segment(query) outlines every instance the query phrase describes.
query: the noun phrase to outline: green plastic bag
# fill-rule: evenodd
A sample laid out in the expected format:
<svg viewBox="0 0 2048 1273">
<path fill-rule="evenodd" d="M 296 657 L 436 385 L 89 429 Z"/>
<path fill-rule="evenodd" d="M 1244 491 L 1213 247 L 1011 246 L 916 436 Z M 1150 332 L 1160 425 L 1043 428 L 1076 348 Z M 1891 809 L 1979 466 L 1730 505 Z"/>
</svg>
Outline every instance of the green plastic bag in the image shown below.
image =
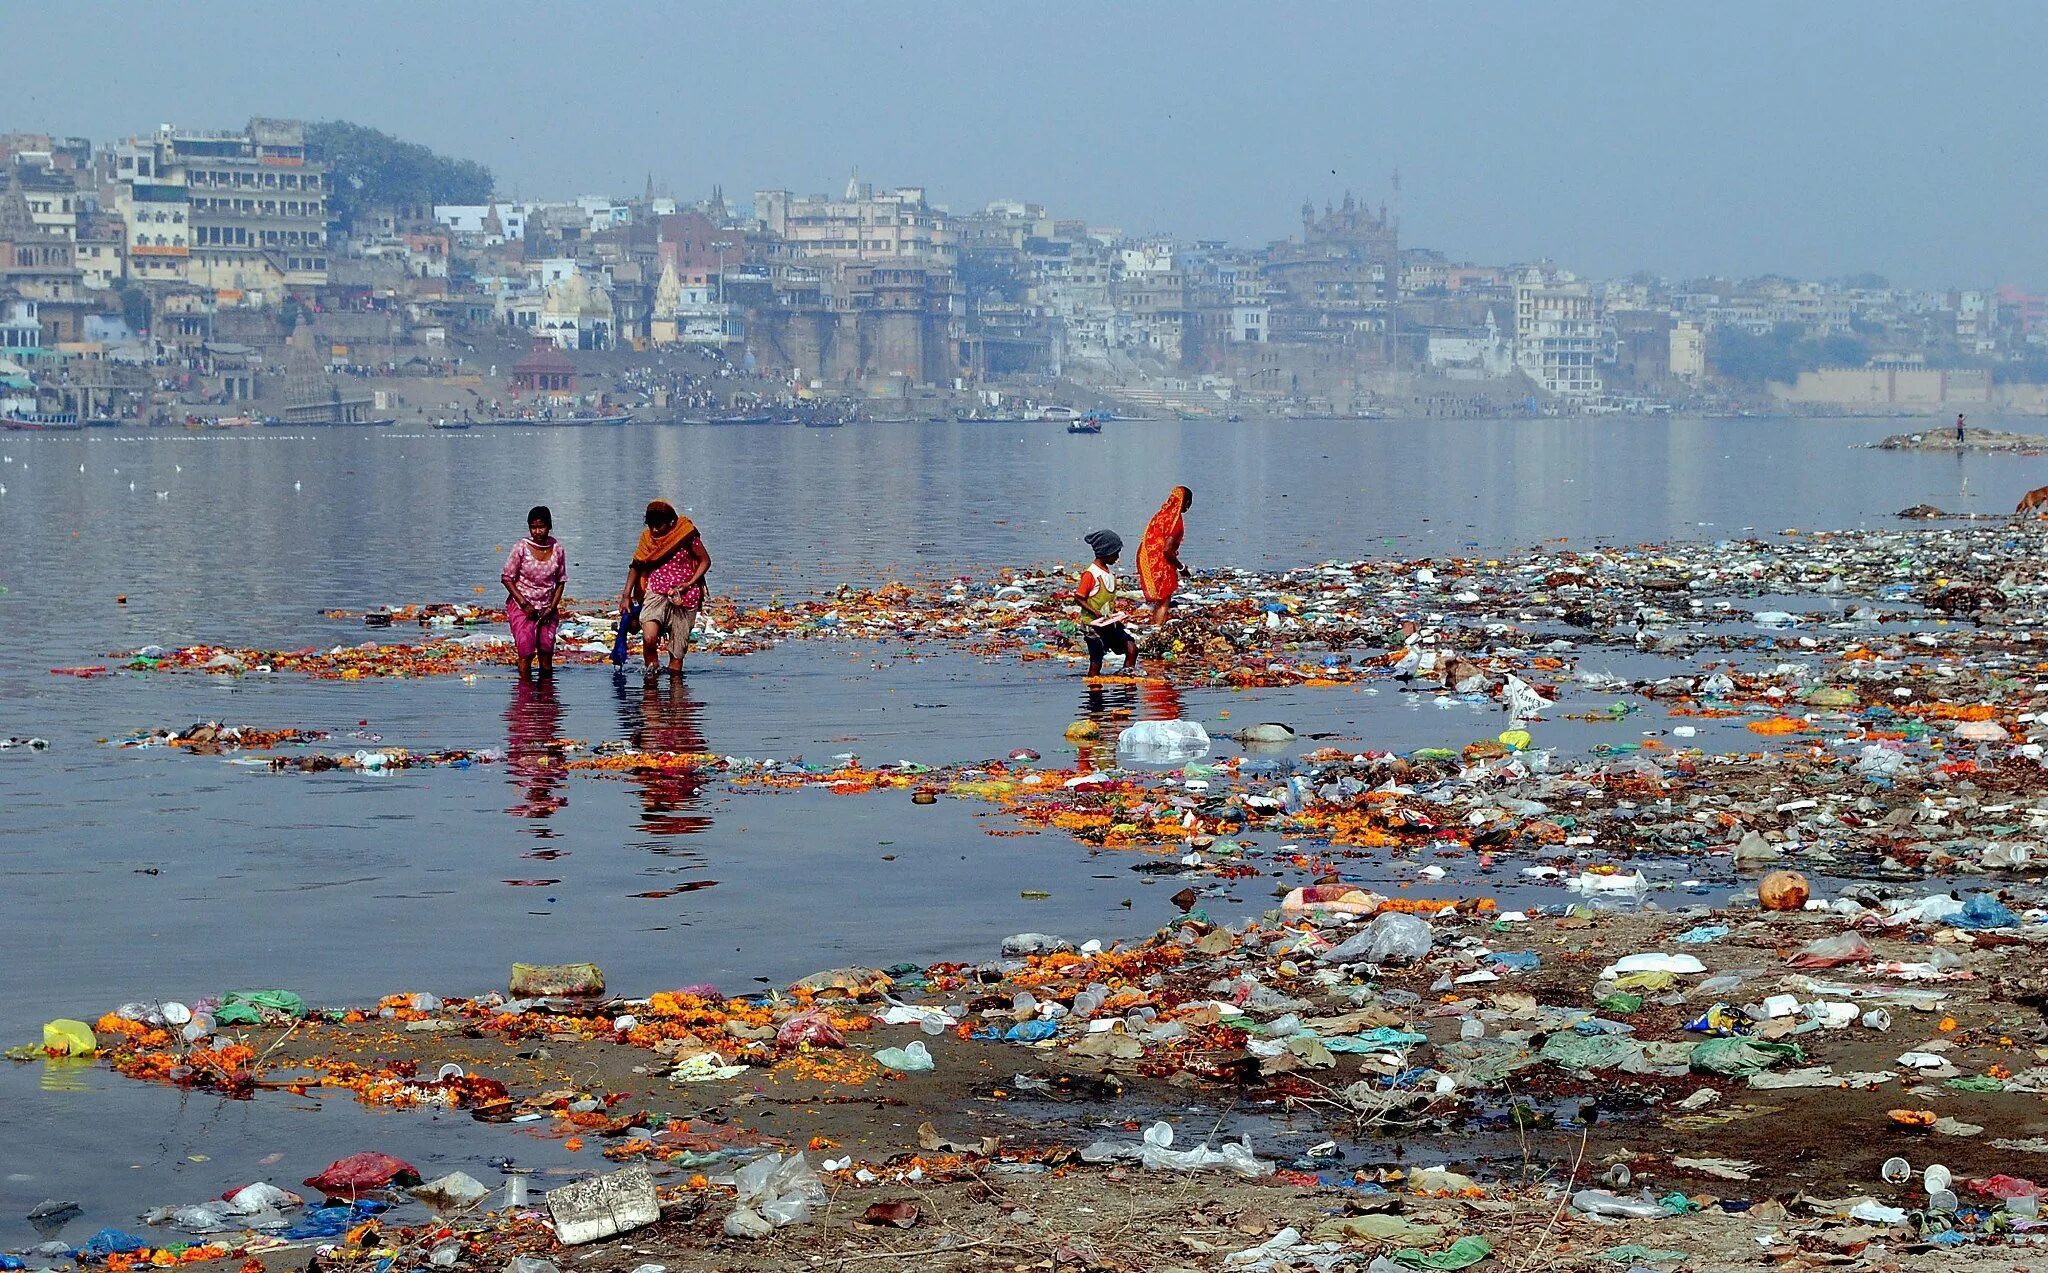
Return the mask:
<svg viewBox="0 0 2048 1273">
<path fill-rule="evenodd" d="M 223 996 L 219 1008 L 213 1015 L 217 1025 L 245 1025 L 260 1024 L 265 1012 L 282 1014 L 295 1019 L 304 1018 L 307 1007 L 298 994 L 281 990 L 260 990 L 256 991 L 231 991 Z"/>
<path fill-rule="evenodd" d="M 1761 1041 L 1742 1037 L 1707 1039 L 1691 1049 L 1689 1064 L 1694 1071 L 1731 1077 L 1747 1077 L 1768 1069 L 1781 1061 L 1804 1062 L 1803 1050 L 1797 1044 Z"/>
<path fill-rule="evenodd" d="M 1604 1011 L 1626 1014 L 1631 1014 L 1641 1010 L 1643 1001 L 1641 996 L 1630 993 L 1617 992 L 1600 997 L 1596 1001 L 1596 1006 Z"/>
<path fill-rule="evenodd" d="M 95 1034 L 86 1023 L 72 1019 L 57 1019 L 46 1023 L 43 1028 L 43 1050 L 50 1055 L 81 1057 L 93 1055 L 98 1049 Z"/>
<path fill-rule="evenodd" d="M 1606 1034 L 1583 1036 L 1568 1032 L 1560 1032 L 1550 1036 L 1539 1051 L 1540 1058 L 1570 1072 L 1578 1073 L 1619 1067 L 1641 1055 L 1644 1045 L 1628 1035 Z"/>
<path fill-rule="evenodd" d="M 1406 1268 L 1420 1270 L 1462 1270 L 1480 1262 L 1492 1254 L 1491 1244 L 1484 1237 L 1466 1236 L 1458 1239 L 1449 1247 L 1440 1252 L 1428 1253 L 1412 1248 L 1397 1251 L 1390 1257 L 1392 1261 Z"/>
</svg>

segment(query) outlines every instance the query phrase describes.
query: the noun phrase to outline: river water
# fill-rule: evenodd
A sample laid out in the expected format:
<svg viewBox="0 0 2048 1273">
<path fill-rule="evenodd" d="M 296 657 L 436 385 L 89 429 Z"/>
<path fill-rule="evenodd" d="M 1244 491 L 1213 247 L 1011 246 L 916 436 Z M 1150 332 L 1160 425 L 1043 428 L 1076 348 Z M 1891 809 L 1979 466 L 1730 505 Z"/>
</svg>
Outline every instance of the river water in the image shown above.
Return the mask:
<svg viewBox="0 0 2048 1273">
<path fill-rule="evenodd" d="M 365 639 L 321 610 L 498 597 L 497 570 L 531 503 L 551 504 L 577 598 L 615 595 L 645 500 L 672 498 L 704 527 L 717 592 L 753 599 L 852 582 L 1077 561 L 1087 531 L 1111 525 L 1132 541 L 1173 484 L 1197 491 L 1184 558 L 1193 566 L 1288 566 L 1329 559 L 1506 553 L 1559 540 L 1589 546 L 1882 525 L 1909 504 L 2000 513 L 2042 478 L 2026 457 L 1890 454 L 1860 448 L 1900 422 L 1588 420 L 1496 422 L 1130 422 L 1091 438 L 1030 425 L 865 425 L 836 430 L 638 427 L 555 431 L 258 430 L 232 434 L 0 436 L 0 735 L 48 737 L 48 752 L 0 751 L 0 1045 L 32 1041 L 50 1016 L 93 1017 L 123 1001 L 282 985 L 317 1003 L 361 1002 L 398 989 L 470 994 L 501 986 L 510 961 L 596 960 L 625 993 L 709 980 L 735 991 L 838 964 L 979 958 L 1020 928 L 1117 937 L 1147 932 L 1166 912 L 1126 864 L 1055 837 L 993 839 L 978 808 L 805 794 L 740 794 L 686 780 L 620 781 L 484 767 L 390 774 L 273 775 L 206 758 L 103 744 L 138 730 L 205 720 L 331 730 L 327 751 L 364 746 L 485 747 L 532 739 L 643 737 L 650 746 L 731 754 L 955 762 L 1031 747 L 1057 757 L 1064 725 L 1091 705 L 1068 668 L 952 655 L 885 661 L 856 646 L 801 645 L 735 660 L 700 659 L 683 686 L 617 685 L 604 669 L 567 668 L 552 692 L 523 691 L 508 674 L 399 683 L 49 674 L 150 643 L 303 646 Z M 237 1103 L 132 1084 L 87 1066 L 0 1067 L 0 1247 L 34 1240 L 23 1213 L 48 1196 L 84 1202 L 70 1239 L 159 1203 L 194 1201 L 259 1175 L 290 1183 L 346 1152 L 376 1147 L 495 1180 L 483 1163 L 508 1152 L 542 1169 L 566 1161 L 557 1147 L 470 1123 L 277 1098 Z M 1499 725 L 1390 693 L 1134 694 L 1133 715 L 1282 720 L 1382 749 L 1461 744 Z"/>
</svg>

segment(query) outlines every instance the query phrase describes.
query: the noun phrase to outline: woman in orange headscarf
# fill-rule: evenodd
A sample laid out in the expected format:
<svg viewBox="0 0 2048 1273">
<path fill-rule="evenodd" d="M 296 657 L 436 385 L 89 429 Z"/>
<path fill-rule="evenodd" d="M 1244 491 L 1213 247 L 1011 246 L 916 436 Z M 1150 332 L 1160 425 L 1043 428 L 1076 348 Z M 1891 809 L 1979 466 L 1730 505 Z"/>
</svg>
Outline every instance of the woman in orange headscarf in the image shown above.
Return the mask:
<svg viewBox="0 0 2048 1273">
<path fill-rule="evenodd" d="M 669 672 L 680 675 L 694 625 L 705 598 L 705 580 L 711 561 L 695 525 L 665 500 L 654 500 L 645 509 L 644 524 L 619 603 L 623 613 L 644 596 L 641 618 L 646 675 L 655 676 L 663 649 L 667 649 Z"/>
<path fill-rule="evenodd" d="M 1151 624 L 1156 627 L 1165 624 L 1170 602 L 1186 569 L 1178 557 L 1184 536 L 1184 512 L 1192 506 L 1192 492 L 1187 486 L 1177 486 L 1148 524 L 1141 540 L 1137 556 L 1137 564 L 1144 595 L 1151 607 Z"/>
</svg>

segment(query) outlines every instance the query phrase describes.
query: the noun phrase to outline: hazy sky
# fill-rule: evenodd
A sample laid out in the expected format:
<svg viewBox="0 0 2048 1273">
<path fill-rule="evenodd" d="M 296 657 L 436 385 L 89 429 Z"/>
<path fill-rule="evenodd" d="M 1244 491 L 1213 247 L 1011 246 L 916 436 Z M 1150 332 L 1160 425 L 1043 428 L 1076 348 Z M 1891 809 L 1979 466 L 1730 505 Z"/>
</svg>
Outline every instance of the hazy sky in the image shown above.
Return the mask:
<svg viewBox="0 0 2048 1273">
<path fill-rule="evenodd" d="M 2048 91 L 2036 69 L 2048 36 L 2048 5 L 1860 0 L 1748 3 L 1437 2 L 1039 3 L 491 3 L 106 3 L 0 5 L 0 126 L 111 138 L 166 123 L 226 128 L 254 114 L 353 119 L 490 165 L 504 190 L 526 196 L 637 192 L 651 169 L 658 187 L 691 199 L 719 181 L 733 200 L 766 186 L 837 191 L 853 167 L 876 184 L 920 184 L 956 211 L 1007 196 L 1100 223 L 1256 244 L 1294 230 L 1303 196 L 1390 199 L 1389 174 L 1400 169 L 1404 241 L 1487 263 L 1546 256 L 1584 273 L 1884 273 L 1915 286 L 2010 281 L 2048 289 Z"/>
</svg>

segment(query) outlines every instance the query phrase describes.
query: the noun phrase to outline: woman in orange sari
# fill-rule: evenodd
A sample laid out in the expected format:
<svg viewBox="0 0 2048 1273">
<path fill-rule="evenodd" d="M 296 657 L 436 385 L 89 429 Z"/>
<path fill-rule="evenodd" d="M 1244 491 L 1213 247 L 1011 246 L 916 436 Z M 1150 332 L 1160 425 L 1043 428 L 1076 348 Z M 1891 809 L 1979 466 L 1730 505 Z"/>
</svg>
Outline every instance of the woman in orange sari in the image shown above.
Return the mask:
<svg viewBox="0 0 2048 1273">
<path fill-rule="evenodd" d="M 1187 486 L 1177 486 L 1148 524 L 1138 549 L 1137 564 L 1144 595 L 1151 608 L 1151 624 L 1156 627 L 1165 624 L 1170 602 L 1186 569 L 1178 557 L 1184 536 L 1184 514 L 1192 505 L 1192 492 Z"/>
<path fill-rule="evenodd" d="M 670 675 L 680 675 L 695 622 L 706 595 L 705 577 L 712 562 L 694 523 L 662 499 L 647 504 L 642 531 L 619 602 L 622 613 L 640 601 L 645 673 L 650 678 L 657 674 L 661 654 L 666 650 Z"/>
</svg>

